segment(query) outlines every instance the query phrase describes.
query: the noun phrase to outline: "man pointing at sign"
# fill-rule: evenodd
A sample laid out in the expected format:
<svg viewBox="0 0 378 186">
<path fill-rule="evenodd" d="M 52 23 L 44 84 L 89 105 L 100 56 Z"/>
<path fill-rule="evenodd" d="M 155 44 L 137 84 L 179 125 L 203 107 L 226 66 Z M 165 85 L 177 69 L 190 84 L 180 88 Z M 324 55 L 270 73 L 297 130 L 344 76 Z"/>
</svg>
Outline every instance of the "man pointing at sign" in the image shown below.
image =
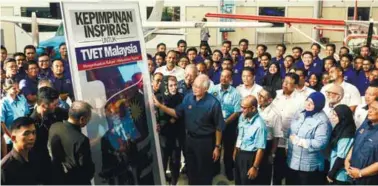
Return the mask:
<svg viewBox="0 0 378 186">
<path fill-rule="evenodd" d="M 192 185 L 211 185 L 214 169 L 213 162 L 219 160 L 220 154 L 222 132 L 225 127 L 225 123 L 222 114 L 221 106 L 218 100 L 212 95 L 207 93 L 207 91 L 210 85 L 210 79 L 205 75 L 199 75 L 195 80 L 193 86 L 193 92 L 186 95 L 182 103 L 174 109 L 168 107 L 162 104 L 154 97 L 155 106 L 173 117 L 177 118 L 184 117 L 184 121 L 187 132 L 186 141 L 186 153 L 189 184 Z"/>
</svg>

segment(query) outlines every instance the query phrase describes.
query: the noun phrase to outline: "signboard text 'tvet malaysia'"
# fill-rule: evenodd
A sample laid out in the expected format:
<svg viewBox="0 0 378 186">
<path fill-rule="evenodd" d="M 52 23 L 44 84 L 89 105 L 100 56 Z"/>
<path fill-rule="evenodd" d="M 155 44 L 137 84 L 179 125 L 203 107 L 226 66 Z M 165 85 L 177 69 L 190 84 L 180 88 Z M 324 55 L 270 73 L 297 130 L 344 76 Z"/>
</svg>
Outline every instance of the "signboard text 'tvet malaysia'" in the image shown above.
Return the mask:
<svg viewBox="0 0 378 186">
<path fill-rule="evenodd" d="M 88 70 L 106 67 L 122 64 L 125 64 L 130 62 L 134 62 L 142 59 L 140 47 L 140 43 L 137 41 L 129 42 L 113 44 L 106 45 L 92 46 L 77 48 L 76 47 L 75 51 L 77 58 L 78 67 L 79 71 Z"/>
</svg>

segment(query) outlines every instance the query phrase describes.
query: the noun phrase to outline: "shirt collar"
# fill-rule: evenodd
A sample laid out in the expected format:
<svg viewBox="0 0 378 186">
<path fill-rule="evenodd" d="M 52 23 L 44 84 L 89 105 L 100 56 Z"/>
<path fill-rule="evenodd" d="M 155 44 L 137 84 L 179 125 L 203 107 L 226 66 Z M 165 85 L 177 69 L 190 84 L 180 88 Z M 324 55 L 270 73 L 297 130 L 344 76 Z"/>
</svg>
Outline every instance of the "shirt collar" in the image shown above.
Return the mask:
<svg viewBox="0 0 378 186">
<path fill-rule="evenodd" d="M 167 65 L 165 65 L 165 68 L 167 72 L 175 72 L 175 71 L 177 68 L 177 66 L 173 66 L 175 67 L 171 70 L 168 69 Z"/>
<path fill-rule="evenodd" d="M 231 90 L 231 85 L 232 87 L 231 83 L 228 88 L 225 90 L 222 89 L 221 84 L 219 84 L 220 86 L 220 92 L 230 92 Z"/>
<path fill-rule="evenodd" d="M 11 104 L 20 100 L 19 95 L 16 96 L 14 100 L 10 95 L 6 95 L 5 100 L 6 98 L 9 102 Z"/>
<path fill-rule="evenodd" d="M 303 86 L 303 88 L 301 89 L 294 89 L 298 92 L 302 92 L 306 91 L 307 87 L 308 86 Z"/>
<path fill-rule="evenodd" d="M 20 153 L 19 153 L 14 149 L 12 149 L 11 152 L 10 152 L 13 157 L 18 161 L 22 163 L 23 164 L 28 162 L 22 157 Z"/>
<path fill-rule="evenodd" d="M 249 119 L 242 115 L 242 121 L 248 121 L 245 123 L 252 124 L 253 124 L 254 120 L 259 116 L 259 113 L 257 113 L 251 118 L 249 118 Z"/>
</svg>

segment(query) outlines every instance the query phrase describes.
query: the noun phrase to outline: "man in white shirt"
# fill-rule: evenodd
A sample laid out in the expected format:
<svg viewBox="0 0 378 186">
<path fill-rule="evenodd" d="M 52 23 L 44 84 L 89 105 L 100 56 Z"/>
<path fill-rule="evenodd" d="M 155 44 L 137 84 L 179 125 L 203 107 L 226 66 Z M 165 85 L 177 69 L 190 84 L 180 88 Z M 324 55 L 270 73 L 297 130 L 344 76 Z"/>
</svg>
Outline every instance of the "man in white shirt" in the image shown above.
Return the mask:
<svg viewBox="0 0 378 186">
<path fill-rule="evenodd" d="M 315 90 L 306 86 L 305 85 L 305 73 L 304 69 L 296 69 L 295 72 L 299 77 L 299 82 L 297 87 L 295 91 L 297 92 L 299 96 L 300 96 L 304 99 L 308 99 L 307 98 L 311 93 L 315 92 Z"/>
<path fill-rule="evenodd" d="M 265 122 L 268 130 L 267 137 L 267 144 L 264 152 L 264 156 L 261 168 L 260 173 L 262 180 L 258 183 L 270 185 L 272 177 L 272 167 L 276 152 L 278 143 L 278 139 L 283 137 L 283 133 L 281 127 L 281 116 L 279 111 L 272 102 L 276 96 L 276 92 L 269 87 L 264 87 L 258 94 L 258 103 L 259 105 L 258 110 L 259 114 Z"/>
<path fill-rule="evenodd" d="M 262 89 L 263 88 L 259 85 L 255 83 L 255 74 L 253 69 L 249 67 L 245 67 L 242 72 L 242 82 L 244 83 L 235 88 L 240 93 L 242 101 L 246 96 L 251 95 L 252 95 L 257 98 L 259 96 L 257 95 Z"/>
<path fill-rule="evenodd" d="M 158 72 L 162 73 L 165 76 L 175 76 L 178 82 L 184 79 L 185 75 L 185 70 L 180 67 L 176 66 L 177 52 L 173 50 L 169 50 L 166 56 L 166 65 L 158 68 L 156 69 L 155 73 Z"/>
<path fill-rule="evenodd" d="M 344 90 L 340 85 L 334 84 L 330 86 L 329 87 L 326 91 L 326 103 L 323 109 L 324 113 L 325 112 L 330 120 L 334 109 L 337 105 L 341 104 L 341 100 L 343 99 L 344 95 Z M 334 127 L 333 125 L 332 127 Z"/>
<path fill-rule="evenodd" d="M 364 100 L 365 98 L 365 103 L 363 104 L 358 105 L 354 114 L 354 118 L 357 130 L 359 128 L 364 121 L 366 119 L 369 105 L 374 101 L 377 96 L 378 98 L 378 80 L 374 80 L 370 82 L 370 84 L 365 93 Z"/>
<path fill-rule="evenodd" d="M 344 104 L 348 106 L 349 106 L 353 113 L 356 109 L 357 105 L 359 105 L 361 101 L 360 94 L 357 88 L 353 85 L 344 81 L 343 69 L 339 66 L 334 66 L 330 68 L 329 72 L 330 80 L 332 83 L 325 85 L 321 90 L 321 91 L 326 97 L 326 90 L 328 90 L 330 86 L 334 85 L 335 84 L 340 85 L 344 90 L 344 96 L 342 99 L 340 104 Z"/>
<path fill-rule="evenodd" d="M 281 117 L 281 125 L 283 134 L 287 133 L 290 126 L 291 122 L 298 113 L 304 109 L 303 105 L 305 100 L 300 96 L 299 97 L 295 90 L 298 85 L 299 81 L 299 76 L 294 73 L 287 73 L 282 85 L 282 90 L 277 90 L 277 95 L 272 104 L 274 104 L 280 113 Z M 280 185 L 282 181 L 286 176 L 287 169 L 286 158 L 286 152 L 287 138 L 283 137 L 279 139 L 278 146 L 274 162 L 274 169 L 275 169 L 273 177 L 273 183 Z"/>
</svg>

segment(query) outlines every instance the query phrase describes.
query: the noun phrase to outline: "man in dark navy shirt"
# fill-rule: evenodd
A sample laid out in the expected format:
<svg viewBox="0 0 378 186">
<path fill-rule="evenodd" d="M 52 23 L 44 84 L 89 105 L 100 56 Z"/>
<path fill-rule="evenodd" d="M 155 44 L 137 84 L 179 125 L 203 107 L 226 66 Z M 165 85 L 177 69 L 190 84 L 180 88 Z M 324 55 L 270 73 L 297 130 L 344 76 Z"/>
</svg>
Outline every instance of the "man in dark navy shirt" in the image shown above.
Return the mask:
<svg viewBox="0 0 378 186">
<path fill-rule="evenodd" d="M 276 47 L 276 57 L 274 57 L 272 58 L 272 62 L 278 62 L 280 66 L 280 68 L 282 68 L 284 64 L 284 55 L 286 51 L 286 46 L 283 44 L 278 44 Z"/>
<path fill-rule="evenodd" d="M 11 130 L 11 138 L 13 142 L 13 148 L 11 152 L 2 159 L 1 164 L 1 185 L 37 185 L 37 180 L 35 174 L 35 168 L 29 160 L 29 151 L 34 145 L 36 138 L 36 130 L 34 125 L 34 121 L 30 118 L 26 117 L 20 117 L 14 121 Z"/>
<path fill-rule="evenodd" d="M 64 72 L 65 70 L 63 61 L 59 59 L 55 59 L 52 63 L 52 75 L 50 76 L 50 80 L 52 83 L 54 88 L 58 91 L 60 95 L 60 99 L 63 101 L 66 101 L 68 97 L 73 101 L 74 99 L 72 84 L 71 79 L 65 76 Z"/>
<path fill-rule="evenodd" d="M 41 79 L 46 79 L 50 77 L 52 73 L 50 67 L 50 58 L 48 54 L 44 53 L 38 57 L 39 73 L 38 78 Z"/>
<path fill-rule="evenodd" d="M 340 65 L 343 69 L 344 71 L 344 79 L 345 81 L 354 85 L 357 86 L 358 82 L 357 81 L 357 77 L 356 73 L 353 68 L 352 66 L 352 62 L 353 58 L 350 54 L 347 54 L 340 56 Z"/>
<path fill-rule="evenodd" d="M 194 82 L 193 87 L 193 92 L 186 95 L 182 103 L 174 109 L 168 107 L 162 104 L 154 97 L 155 106 L 170 115 L 177 118 L 183 118 L 187 132 L 186 147 L 186 156 L 187 160 L 189 184 L 202 185 L 211 185 L 213 176 L 214 169 L 213 162 L 219 159 L 221 146 L 222 132 L 225 127 L 225 122 L 223 116 L 220 102 L 213 96 L 207 92 L 210 85 L 210 79 L 205 75 L 199 75 Z"/>
<path fill-rule="evenodd" d="M 347 171 L 348 175 L 354 179 L 354 184 L 359 185 L 378 185 L 378 98 L 377 98 L 369 105 L 367 118 L 357 131 L 355 137 L 354 145 L 352 149 L 347 156 L 345 162 L 345 168 Z"/>
<path fill-rule="evenodd" d="M 220 77 L 222 69 L 221 66 L 221 61 L 223 57 L 223 55 L 221 51 L 219 50 L 214 50 L 212 56 L 213 64 L 209 70 L 208 74 L 210 79 L 212 80 L 214 84 L 219 84 Z"/>
<path fill-rule="evenodd" d="M 38 76 L 39 70 L 37 62 L 33 61 L 29 61 L 25 64 L 24 68 L 27 74 L 25 78 L 21 80 L 19 86 L 22 92 L 27 99 L 29 106 L 30 109 L 32 109 L 35 103 L 37 98 L 38 84 Z"/>
</svg>

